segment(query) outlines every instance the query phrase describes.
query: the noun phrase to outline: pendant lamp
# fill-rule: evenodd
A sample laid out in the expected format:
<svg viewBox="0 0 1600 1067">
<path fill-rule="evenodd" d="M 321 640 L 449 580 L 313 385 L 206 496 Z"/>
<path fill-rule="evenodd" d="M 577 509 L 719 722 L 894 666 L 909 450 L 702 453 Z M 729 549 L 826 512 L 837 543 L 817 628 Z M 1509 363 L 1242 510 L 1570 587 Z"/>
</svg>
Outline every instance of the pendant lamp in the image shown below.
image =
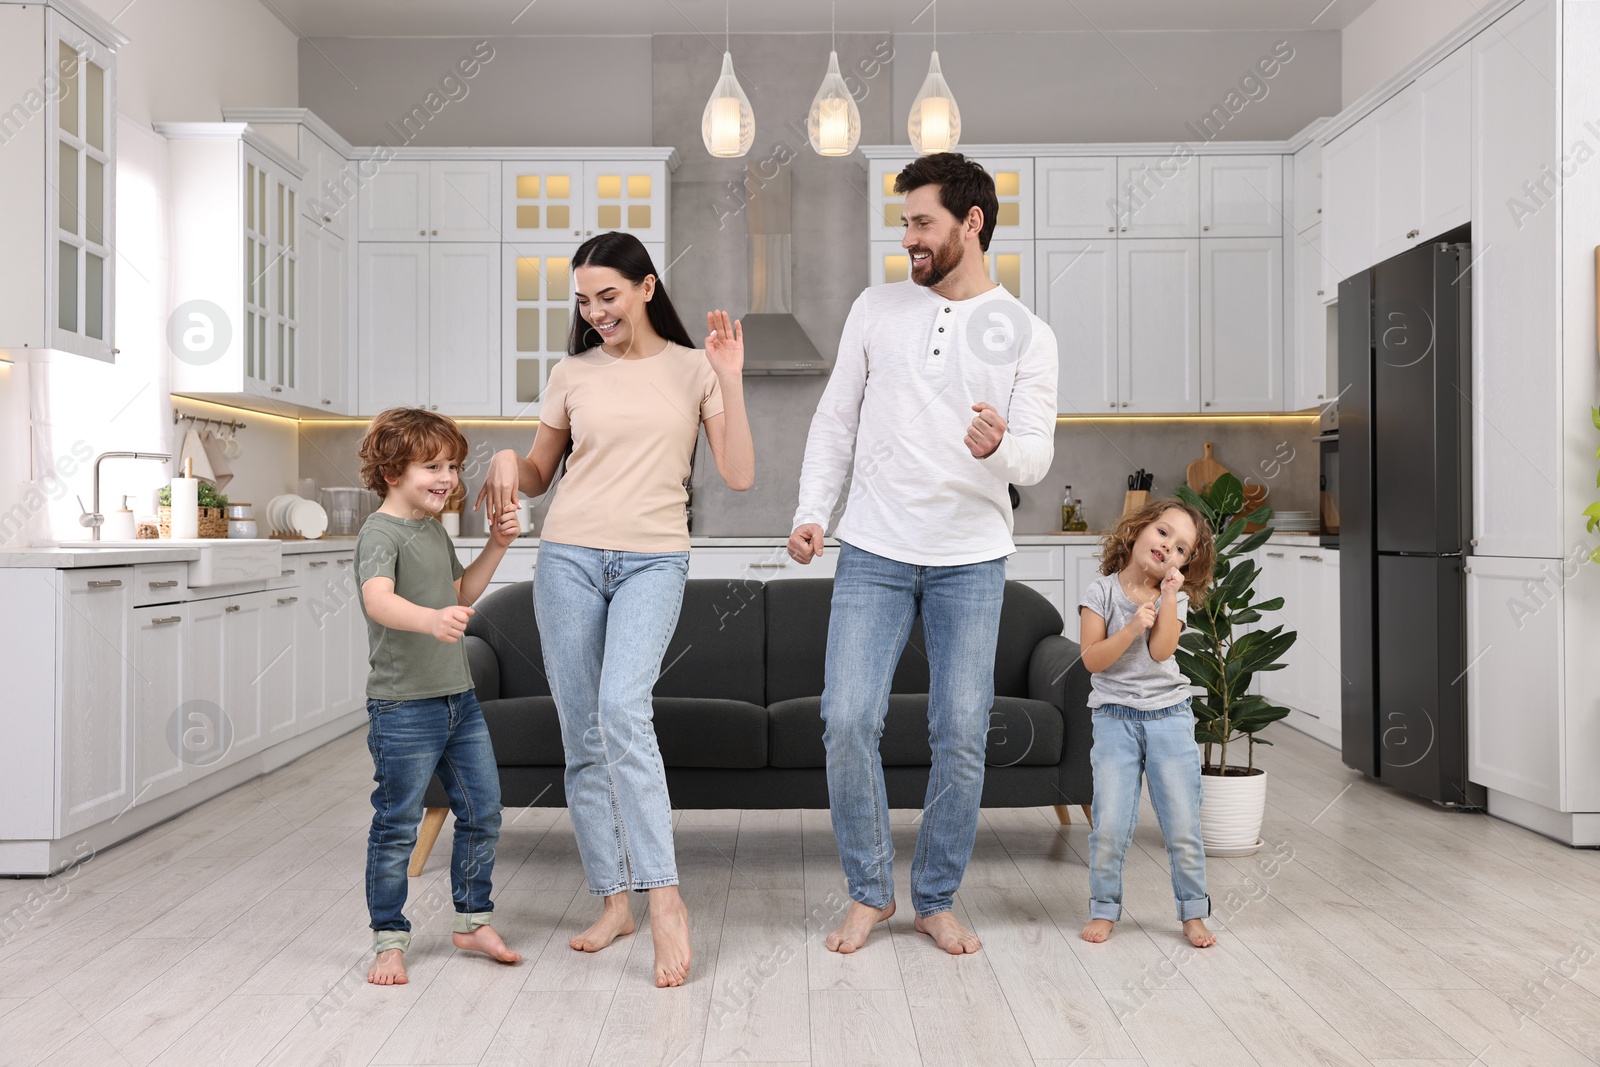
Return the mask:
<svg viewBox="0 0 1600 1067">
<path fill-rule="evenodd" d="M 702 115 L 702 138 L 707 151 L 715 157 L 730 158 L 742 157 L 750 151 L 754 137 L 754 114 L 749 100 L 735 74 L 729 47 L 728 6 L 725 0 L 725 46 L 720 75 Z"/>
<path fill-rule="evenodd" d="M 845 156 L 851 154 L 859 143 L 861 126 L 859 109 L 840 73 L 836 49 L 836 27 L 833 27 L 833 39 L 826 74 L 812 103 L 807 118 L 807 132 L 811 146 L 820 156 Z"/>
<path fill-rule="evenodd" d="M 953 151 L 959 142 L 960 132 L 960 113 L 949 87 L 942 74 L 937 47 L 937 1 L 933 4 L 934 20 L 934 44 L 928 74 L 911 106 L 908 118 L 908 133 L 911 145 L 920 154 Z"/>
</svg>

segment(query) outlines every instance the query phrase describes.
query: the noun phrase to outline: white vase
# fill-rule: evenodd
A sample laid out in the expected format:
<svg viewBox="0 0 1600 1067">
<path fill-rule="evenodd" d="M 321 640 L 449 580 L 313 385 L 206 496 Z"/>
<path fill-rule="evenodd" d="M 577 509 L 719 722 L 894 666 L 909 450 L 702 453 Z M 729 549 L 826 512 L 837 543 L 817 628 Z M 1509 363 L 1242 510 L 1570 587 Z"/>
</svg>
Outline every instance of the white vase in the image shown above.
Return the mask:
<svg viewBox="0 0 1600 1067">
<path fill-rule="evenodd" d="M 1204 850 L 1207 856 L 1232 857 L 1254 854 L 1261 846 L 1260 831 L 1264 814 L 1267 774 L 1259 770 L 1253 775 L 1227 775 L 1202 774 L 1202 798 L 1200 815 Z"/>
</svg>

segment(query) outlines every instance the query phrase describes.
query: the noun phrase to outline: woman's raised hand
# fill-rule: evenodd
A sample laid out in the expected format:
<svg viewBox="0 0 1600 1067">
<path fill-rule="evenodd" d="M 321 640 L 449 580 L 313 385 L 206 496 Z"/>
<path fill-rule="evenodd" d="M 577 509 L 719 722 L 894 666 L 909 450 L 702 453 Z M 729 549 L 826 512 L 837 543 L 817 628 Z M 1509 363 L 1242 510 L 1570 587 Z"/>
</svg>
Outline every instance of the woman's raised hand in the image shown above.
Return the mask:
<svg viewBox="0 0 1600 1067">
<path fill-rule="evenodd" d="M 704 347 L 708 360 L 719 375 L 741 375 L 744 355 L 741 322 L 732 321 L 725 311 L 717 310 L 707 313 L 708 335 Z"/>
<path fill-rule="evenodd" d="M 488 508 L 486 516 L 497 517 L 503 515 L 508 505 L 515 507 L 519 488 L 519 455 L 513 450 L 506 449 L 498 452 L 492 457 L 487 475 L 474 504 L 474 510 L 480 510 L 487 500 Z"/>
</svg>

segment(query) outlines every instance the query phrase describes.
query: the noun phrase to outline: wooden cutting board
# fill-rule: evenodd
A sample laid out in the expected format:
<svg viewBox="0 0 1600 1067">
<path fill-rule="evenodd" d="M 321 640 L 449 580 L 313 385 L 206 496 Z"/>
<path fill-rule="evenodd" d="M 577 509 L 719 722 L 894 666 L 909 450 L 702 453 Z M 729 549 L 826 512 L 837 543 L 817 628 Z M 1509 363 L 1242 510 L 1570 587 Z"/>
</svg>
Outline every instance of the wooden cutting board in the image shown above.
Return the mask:
<svg viewBox="0 0 1600 1067">
<path fill-rule="evenodd" d="M 1213 458 L 1213 443 L 1208 441 L 1204 446 L 1204 458 L 1188 464 L 1186 471 L 1186 482 L 1191 489 L 1198 493 L 1203 493 L 1207 487 L 1228 470 Z"/>
</svg>

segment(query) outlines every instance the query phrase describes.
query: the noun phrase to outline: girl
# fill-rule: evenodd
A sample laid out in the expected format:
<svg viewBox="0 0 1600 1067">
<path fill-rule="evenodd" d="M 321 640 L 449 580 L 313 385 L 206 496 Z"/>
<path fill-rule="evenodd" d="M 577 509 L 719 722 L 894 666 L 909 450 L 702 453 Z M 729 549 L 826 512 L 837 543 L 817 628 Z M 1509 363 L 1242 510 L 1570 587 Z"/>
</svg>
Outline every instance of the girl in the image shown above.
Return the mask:
<svg viewBox="0 0 1600 1067">
<path fill-rule="evenodd" d="M 1093 745 L 1091 755 L 1094 783 L 1090 845 L 1090 921 L 1080 933 L 1084 941 L 1105 942 L 1121 913 L 1123 865 L 1138 817 L 1142 775 L 1148 778 L 1150 797 L 1167 845 L 1178 918 L 1191 945 L 1204 948 L 1216 941 L 1202 920 L 1210 914 L 1200 827 L 1201 767 L 1187 685 L 1174 658 L 1190 597 L 1199 602 L 1211 577 L 1215 555 L 1213 535 L 1203 515 L 1183 502 L 1169 497 L 1126 514 L 1103 540 L 1101 576 L 1089 585 L 1080 603 L 1082 661 L 1092 675 Z"/>
<path fill-rule="evenodd" d="M 709 313 L 705 350 L 695 350 L 643 245 L 634 236 L 613 231 L 584 242 L 572 258 L 577 304 L 566 357 L 550 372 L 534 443 L 527 458 L 509 450 L 496 454 L 478 501 L 497 515 L 519 492 L 533 497 L 546 492 L 571 441 L 567 467 L 541 533 L 534 597 L 547 677 L 556 703 L 567 762 L 565 781 L 567 803 L 590 892 L 605 899 L 601 917 L 568 943 L 576 950 L 596 952 L 635 929 L 627 890 L 648 892 L 658 987 L 682 985 L 692 962 L 686 909 L 678 891 L 668 790 L 652 723 L 652 691 L 681 607 L 690 543 L 685 509 L 691 462 L 702 423 L 719 473 L 731 489 L 743 492 L 753 485 L 753 446 L 742 393 L 742 328 L 721 311 Z"/>
</svg>

